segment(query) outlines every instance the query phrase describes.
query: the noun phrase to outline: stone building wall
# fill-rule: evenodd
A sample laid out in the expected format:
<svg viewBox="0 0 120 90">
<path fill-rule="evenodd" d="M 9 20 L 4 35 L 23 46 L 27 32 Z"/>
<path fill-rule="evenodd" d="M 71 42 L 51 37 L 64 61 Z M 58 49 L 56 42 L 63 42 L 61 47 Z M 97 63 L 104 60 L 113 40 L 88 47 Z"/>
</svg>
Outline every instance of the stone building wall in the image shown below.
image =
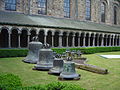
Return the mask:
<svg viewBox="0 0 120 90">
<path fill-rule="evenodd" d="M 104 23 L 111 25 L 113 25 L 114 18 L 113 17 L 113 8 L 114 4 L 118 5 L 118 12 L 117 21 L 119 26 L 120 24 L 120 3 L 116 2 L 118 1 L 110 0 L 91 0 L 91 19 L 90 21 L 98 23 L 101 23 L 100 10 L 100 6 L 101 2 L 106 2 L 107 5 L 106 10 L 106 22 Z M 86 21 L 85 18 L 86 10 L 86 6 L 85 1 L 87 0 L 70 0 L 70 18 L 73 19 L 77 19 L 82 21 Z M 37 0 L 17 0 L 16 11 L 11 11 L 14 12 L 18 12 L 26 14 L 29 14 L 38 15 L 38 11 L 39 9 L 37 5 Z M 64 18 L 64 0 L 48 0 L 47 5 L 47 15 L 50 16 L 62 18 Z M 4 1 L 6 0 L 0 0 L 0 11 L 4 11 L 5 9 L 5 5 Z"/>
</svg>

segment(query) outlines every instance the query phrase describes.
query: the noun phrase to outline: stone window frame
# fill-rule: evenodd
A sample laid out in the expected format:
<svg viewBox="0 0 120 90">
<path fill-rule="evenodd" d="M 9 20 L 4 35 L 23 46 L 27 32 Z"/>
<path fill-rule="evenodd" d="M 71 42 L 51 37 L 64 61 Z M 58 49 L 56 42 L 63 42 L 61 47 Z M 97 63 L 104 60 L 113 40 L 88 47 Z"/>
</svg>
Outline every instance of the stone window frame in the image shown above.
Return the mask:
<svg viewBox="0 0 120 90">
<path fill-rule="evenodd" d="M 106 20 L 106 5 L 103 1 L 101 4 L 101 9 L 100 14 L 101 12 L 100 16 L 101 14 L 101 22 L 105 22 Z"/>
<path fill-rule="evenodd" d="M 5 0 L 5 10 L 14 11 L 16 11 L 17 0 Z M 14 7 L 14 8 L 13 9 L 13 7 Z"/>
<path fill-rule="evenodd" d="M 70 18 L 70 4 L 71 0 L 64 0 L 64 17 L 66 18 Z M 66 3 L 67 3 L 67 4 L 66 5 Z"/>
<path fill-rule="evenodd" d="M 85 6 L 86 4 L 86 14 L 85 19 L 87 20 L 91 20 L 91 0 L 86 0 L 85 4 L 86 2 Z M 88 14 L 89 14 L 89 15 L 88 16 Z"/>
<path fill-rule="evenodd" d="M 100 12 L 99 10 L 100 18 L 99 16 L 100 20 L 101 23 L 106 23 L 107 19 L 107 15 L 108 11 L 107 12 L 108 8 L 108 4 L 107 0 L 101 0 L 99 5 L 100 9 Z M 104 17 L 105 15 L 104 19 L 105 18 L 104 22 L 102 22 L 101 13 L 101 4 L 104 3 L 105 7 L 105 14 Z"/>
<path fill-rule="evenodd" d="M 113 8 L 112 6 L 113 10 L 113 24 L 116 25 L 118 24 L 118 19 L 117 21 L 118 13 L 119 5 L 117 3 L 113 3 Z M 116 6 L 116 14 L 117 12 L 116 19 L 116 24 L 115 21 L 114 11 L 115 13 L 114 9 Z"/>
<path fill-rule="evenodd" d="M 38 13 L 39 14 L 41 14 L 46 15 L 47 13 L 47 0 L 37 0 Z"/>
</svg>

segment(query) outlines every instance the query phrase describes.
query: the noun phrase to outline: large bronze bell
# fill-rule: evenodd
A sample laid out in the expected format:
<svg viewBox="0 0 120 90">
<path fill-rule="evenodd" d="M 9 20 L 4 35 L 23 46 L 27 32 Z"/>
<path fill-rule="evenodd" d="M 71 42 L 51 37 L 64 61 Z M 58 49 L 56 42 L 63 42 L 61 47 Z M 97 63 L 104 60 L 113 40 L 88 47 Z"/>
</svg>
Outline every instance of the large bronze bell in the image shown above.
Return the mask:
<svg viewBox="0 0 120 90">
<path fill-rule="evenodd" d="M 61 58 L 55 58 L 53 62 L 53 68 L 50 69 L 48 73 L 49 74 L 53 74 L 58 75 L 62 72 L 63 68 L 63 59 Z"/>
<path fill-rule="evenodd" d="M 79 80 L 80 79 L 80 75 L 76 73 L 75 68 L 75 63 L 70 60 L 72 60 L 71 57 L 67 57 L 67 61 L 65 61 L 63 66 L 63 70 L 58 79 L 60 80 L 69 79 Z"/>
<path fill-rule="evenodd" d="M 44 45 L 43 49 L 40 49 L 39 52 L 39 62 L 38 60 L 37 65 L 34 66 L 33 70 L 48 70 L 52 68 L 53 66 L 53 60 L 54 60 L 53 56 L 53 52 L 49 47 L 47 43 L 46 45 Z"/>
<path fill-rule="evenodd" d="M 39 59 L 38 53 L 39 51 L 43 46 L 44 45 L 40 42 L 38 42 L 38 37 L 36 36 L 37 37 L 33 37 L 32 42 L 29 43 L 29 48 L 28 46 L 29 51 L 28 54 L 23 61 L 27 63 L 29 63 L 36 64 Z"/>
</svg>

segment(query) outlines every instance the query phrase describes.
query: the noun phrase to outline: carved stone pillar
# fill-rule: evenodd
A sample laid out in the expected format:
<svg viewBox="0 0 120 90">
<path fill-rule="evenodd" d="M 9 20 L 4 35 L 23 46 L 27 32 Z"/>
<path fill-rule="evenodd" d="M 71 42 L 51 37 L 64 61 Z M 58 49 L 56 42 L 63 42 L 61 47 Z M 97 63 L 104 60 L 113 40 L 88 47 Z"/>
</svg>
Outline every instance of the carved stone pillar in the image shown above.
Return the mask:
<svg viewBox="0 0 120 90">
<path fill-rule="evenodd" d="M 8 47 L 11 48 L 11 32 L 7 33 L 9 34 L 8 42 L 9 40 L 8 44 Z"/>
<path fill-rule="evenodd" d="M 111 46 L 111 35 L 109 38 L 109 46 Z"/>
<path fill-rule="evenodd" d="M 73 34 L 72 37 L 72 47 L 75 47 L 75 34 Z"/>
<path fill-rule="evenodd" d="M 83 47 L 85 47 L 85 41 L 86 35 L 84 35 L 83 38 Z"/>
<path fill-rule="evenodd" d="M 59 47 L 62 47 L 62 39 L 63 33 L 60 33 L 59 38 Z"/>
<path fill-rule="evenodd" d="M 106 36 L 106 45 L 107 47 L 108 40 L 108 36 Z"/>
<path fill-rule="evenodd" d="M 44 44 L 48 43 L 47 42 L 47 31 L 45 31 L 44 38 Z"/>
<path fill-rule="evenodd" d="M 95 45 L 95 35 L 91 38 L 93 38 L 92 45 L 93 48 Z"/>
<path fill-rule="evenodd" d="M 52 32 L 52 47 L 54 47 L 54 32 Z"/>
<path fill-rule="evenodd" d="M 116 45 L 114 43 L 115 37 L 113 35 L 113 45 L 112 46 Z"/>
<path fill-rule="evenodd" d="M 28 32 L 27 39 L 27 47 L 29 47 L 30 38 L 30 34 L 32 33 Z"/>
<path fill-rule="evenodd" d="M 90 47 L 90 39 L 91 37 L 89 35 L 88 40 L 88 47 Z"/>
<path fill-rule="evenodd" d="M 78 36 L 78 48 L 80 45 L 80 36 Z"/>
<path fill-rule="evenodd" d="M 104 37 L 102 35 L 101 40 L 101 46 L 104 46 Z"/>
<path fill-rule="evenodd" d="M 66 47 L 68 47 L 68 39 L 69 33 L 67 33 L 66 36 Z"/>
<path fill-rule="evenodd" d="M 18 32 L 18 48 L 21 48 L 20 42 L 21 30 L 20 32 L 21 28 Z"/>
</svg>

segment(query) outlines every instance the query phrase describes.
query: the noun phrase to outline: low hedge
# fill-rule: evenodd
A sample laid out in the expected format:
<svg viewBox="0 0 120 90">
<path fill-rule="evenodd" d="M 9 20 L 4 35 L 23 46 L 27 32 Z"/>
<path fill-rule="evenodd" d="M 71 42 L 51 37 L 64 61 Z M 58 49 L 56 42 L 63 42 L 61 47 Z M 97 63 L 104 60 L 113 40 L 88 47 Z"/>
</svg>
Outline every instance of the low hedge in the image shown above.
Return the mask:
<svg viewBox="0 0 120 90">
<path fill-rule="evenodd" d="M 116 51 L 120 51 L 120 47 L 82 47 L 80 48 L 69 48 L 71 51 L 74 50 L 76 51 L 79 50 L 84 54 L 92 54 L 102 52 L 107 52 Z M 25 57 L 27 55 L 28 51 L 28 49 L 0 49 L 0 57 Z M 61 54 L 67 50 L 65 49 L 69 49 L 67 48 L 52 48 L 52 50 L 56 52 Z"/>
<path fill-rule="evenodd" d="M 27 55 L 28 51 L 27 49 L 0 49 L 0 57 L 25 57 Z"/>
<path fill-rule="evenodd" d="M 84 54 L 92 54 L 102 52 L 107 52 L 116 51 L 120 51 L 120 47 L 82 47 L 80 48 L 69 48 L 71 51 L 74 50 L 76 51 L 79 50 Z M 69 49 L 67 48 L 52 48 L 52 50 L 56 52 L 61 54 L 67 50 L 65 49 Z"/>
<path fill-rule="evenodd" d="M 43 85 L 32 86 L 28 86 L 26 87 L 22 86 L 21 80 L 17 75 L 2 73 L 0 73 L 0 90 L 87 90 L 85 89 L 84 89 L 77 85 L 64 83 L 58 82 L 54 82 L 49 84 Z"/>
</svg>

